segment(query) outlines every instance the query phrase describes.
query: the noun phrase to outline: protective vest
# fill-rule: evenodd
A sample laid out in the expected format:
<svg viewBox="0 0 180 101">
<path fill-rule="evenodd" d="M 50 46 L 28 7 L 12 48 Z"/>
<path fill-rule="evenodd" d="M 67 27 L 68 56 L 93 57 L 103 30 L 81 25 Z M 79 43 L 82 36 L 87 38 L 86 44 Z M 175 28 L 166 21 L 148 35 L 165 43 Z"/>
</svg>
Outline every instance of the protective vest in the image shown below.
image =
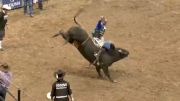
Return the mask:
<svg viewBox="0 0 180 101">
<path fill-rule="evenodd" d="M 73 94 L 72 93 L 71 88 L 70 90 L 70 86 L 68 82 L 64 80 L 60 81 L 57 81 L 53 84 L 52 89 L 51 95 L 52 93 L 51 97 L 52 95 L 54 97 L 54 101 L 69 101 L 68 96 L 69 95 Z"/>
<path fill-rule="evenodd" d="M 4 19 L 5 14 L 2 12 L 0 12 L 0 30 L 4 30 L 5 28 L 6 22 L 7 24 L 7 19 Z"/>
</svg>

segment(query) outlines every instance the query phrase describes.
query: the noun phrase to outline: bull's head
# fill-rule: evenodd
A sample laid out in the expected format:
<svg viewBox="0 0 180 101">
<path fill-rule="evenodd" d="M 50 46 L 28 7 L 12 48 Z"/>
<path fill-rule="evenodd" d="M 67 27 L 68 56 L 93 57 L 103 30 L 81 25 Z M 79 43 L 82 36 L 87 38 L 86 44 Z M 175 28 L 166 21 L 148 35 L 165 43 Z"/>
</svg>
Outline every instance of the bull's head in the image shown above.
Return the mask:
<svg viewBox="0 0 180 101">
<path fill-rule="evenodd" d="M 121 48 L 118 48 L 119 55 L 120 59 L 122 59 L 128 56 L 129 54 L 130 53 L 126 50 Z"/>
<path fill-rule="evenodd" d="M 129 54 L 130 53 L 126 50 L 122 48 L 115 48 L 114 44 L 112 43 L 111 42 L 110 47 L 111 49 L 116 51 L 114 51 L 114 55 L 117 57 L 115 59 L 116 61 L 124 58 L 128 56 Z M 113 52 L 112 53 L 113 55 Z"/>
<path fill-rule="evenodd" d="M 72 39 L 68 33 L 63 31 L 64 30 L 60 30 L 59 32 L 59 36 L 60 35 L 67 41 L 64 43 L 68 43 L 68 42 L 72 44 L 74 40 Z"/>
<path fill-rule="evenodd" d="M 127 50 L 120 48 L 116 48 L 115 51 L 111 52 L 112 56 L 113 62 L 118 61 L 125 58 L 129 55 L 129 52 Z"/>
<path fill-rule="evenodd" d="M 53 38 L 58 36 L 61 35 L 65 40 L 65 44 L 69 43 L 68 42 L 72 44 L 74 40 L 70 37 L 68 33 L 67 33 L 62 30 L 61 29 L 58 33 L 53 36 Z"/>
</svg>

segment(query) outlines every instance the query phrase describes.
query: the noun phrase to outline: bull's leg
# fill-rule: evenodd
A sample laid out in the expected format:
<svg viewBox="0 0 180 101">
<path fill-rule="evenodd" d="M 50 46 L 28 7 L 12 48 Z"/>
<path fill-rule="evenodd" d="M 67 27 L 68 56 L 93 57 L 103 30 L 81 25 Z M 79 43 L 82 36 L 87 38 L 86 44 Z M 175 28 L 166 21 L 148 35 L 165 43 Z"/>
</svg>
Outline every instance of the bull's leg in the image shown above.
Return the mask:
<svg viewBox="0 0 180 101">
<path fill-rule="evenodd" d="M 105 74 L 111 82 L 115 82 L 114 81 L 111 77 L 109 73 L 108 67 L 104 67 L 102 68 Z"/>
<path fill-rule="evenodd" d="M 96 70 L 100 78 L 101 77 L 102 79 L 102 76 L 100 72 L 100 69 L 102 69 L 98 66 L 96 66 Z"/>
</svg>

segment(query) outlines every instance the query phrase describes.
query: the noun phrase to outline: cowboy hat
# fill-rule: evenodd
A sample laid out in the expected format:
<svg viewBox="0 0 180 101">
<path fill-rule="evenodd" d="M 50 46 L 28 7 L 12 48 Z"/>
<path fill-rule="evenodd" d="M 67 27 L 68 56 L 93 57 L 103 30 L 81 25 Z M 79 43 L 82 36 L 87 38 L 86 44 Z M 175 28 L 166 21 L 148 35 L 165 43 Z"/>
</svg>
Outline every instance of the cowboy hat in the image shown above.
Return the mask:
<svg viewBox="0 0 180 101">
<path fill-rule="evenodd" d="M 65 72 L 60 69 L 59 70 L 55 72 L 56 76 L 56 78 L 60 78 L 64 76 L 65 74 Z"/>
<path fill-rule="evenodd" d="M 3 5 L 2 8 L 2 9 L 11 10 L 11 7 L 6 4 L 7 5 Z"/>
</svg>

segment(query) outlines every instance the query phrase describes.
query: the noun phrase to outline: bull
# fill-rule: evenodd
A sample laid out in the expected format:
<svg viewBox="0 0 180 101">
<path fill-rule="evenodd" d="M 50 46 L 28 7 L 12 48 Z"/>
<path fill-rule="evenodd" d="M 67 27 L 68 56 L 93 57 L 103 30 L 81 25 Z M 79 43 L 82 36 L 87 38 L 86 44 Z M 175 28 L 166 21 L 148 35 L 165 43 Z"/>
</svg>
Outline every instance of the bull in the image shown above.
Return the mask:
<svg viewBox="0 0 180 101">
<path fill-rule="evenodd" d="M 94 53 L 97 53 L 100 49 L 100 47 L 97 47 L 94 43 L 91 38 L 88 34 L 81 26 L 77 21 L 76 18 L 78 14 L 77 13 L 74 17 L 74 21 L 76 25 L 71 27 L 65 32 L 62 30 L 61 30 L 55 35 L 53 36 L 55 37 L 59 35 L 60 35 L 65 39 L 67 43 L 74 44 L 78 50 L 83 56 L 84 58 L 90 62 L 91 65 L 96 59 L 96 56 L 95 58 Z M 113 45 L 115 44 L 111 44 L 111 45 L 113 48 L 106 50 L 108 49 L 102 49 L 102 51 L 100 55 L 99 56 L 99 64 L 93 64 L 96 68 L 96 70 L 100 78 L 101 77 L 102 79 L 101 69 L 102 69 L 104 73 L 108 78 L 111 82 L 115 82 L 111 77 L 109 72 L 108 67 L 112 65 L 113 63 L 126 57 L 129 55 L 129 52 L 126 50 L 122 48 L 117 48 Z"/>
</svg>

